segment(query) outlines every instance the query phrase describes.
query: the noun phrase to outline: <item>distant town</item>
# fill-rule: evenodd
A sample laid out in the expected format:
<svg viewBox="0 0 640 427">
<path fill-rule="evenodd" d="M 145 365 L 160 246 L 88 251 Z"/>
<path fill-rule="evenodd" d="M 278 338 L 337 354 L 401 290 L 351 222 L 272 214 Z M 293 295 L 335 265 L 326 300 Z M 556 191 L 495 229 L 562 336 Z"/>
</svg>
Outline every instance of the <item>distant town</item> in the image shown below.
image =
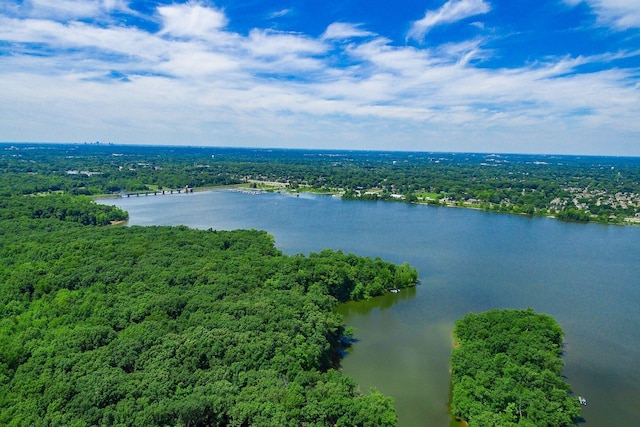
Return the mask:
<svg viewBox="0 0 640 427">
<path fill-rule="evenodd" d="M 190 190 L 232 185 L 268 191 L 305 191 L 338 195 L 345 199 L 397 201 L 472 208 L 523 215 L 550 216 L 565 220 L 620 224 L 640 224 L 640 158 L 546 155 L 356 151 L 342 151 L 200 147 L 133 146 L 97 144 L 0 144 L 0 167 L 13 175 L 4 174 L 3 194 L 27 194 L 56 191 L 87 195 L 136 194 L 189 188 Z"/>
</svg>

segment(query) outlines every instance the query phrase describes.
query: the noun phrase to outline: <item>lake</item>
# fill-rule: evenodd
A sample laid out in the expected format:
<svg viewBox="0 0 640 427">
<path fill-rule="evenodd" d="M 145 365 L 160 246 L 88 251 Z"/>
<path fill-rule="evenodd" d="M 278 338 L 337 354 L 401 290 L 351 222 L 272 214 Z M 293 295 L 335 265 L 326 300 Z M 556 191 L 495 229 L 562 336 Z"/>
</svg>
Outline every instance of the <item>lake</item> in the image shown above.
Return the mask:
<svg viewBox="0 0 640 427">
<path fill-rule="evenodd" d="M 640 415 L 640 227 L 569 223 L 547 218 L 533 218 L 461 209 L 388 202 L 345 201 L 329 196 L 268 193 L 255 195 L 225 190 L 187 194 L 133 197 L 100 202 L 119 206 L 130 213 L 129 225 L 183 225 L 203 229 L 252 228 L 266 230 L 275 237 L 277 247 L 287 254 L 316 252 L 329 248 L 401 263 L 407 261 L 418 269 L 421 281 L 418 287 L 364 302 L 344 304 L 338 308 L 347 324 L 356 327 L 356 342 L 342 363 L 344 373 L 355 378 L 364 392 L 373 387 L 394 398 L 401 426 L 424 426 L 445 427 L 452 424 L 447 411 L 450 390 L 449 363 L 454 322 L 469 312 L 480 312 L 495 308 L 528 308 L 553 316 L 565 331 L 566 348 L 564 373 L 575 394 L 587 397 L 589 405 L 581 409 L 585 426 L 612 426 L 637 425 Z"/>
</svg>

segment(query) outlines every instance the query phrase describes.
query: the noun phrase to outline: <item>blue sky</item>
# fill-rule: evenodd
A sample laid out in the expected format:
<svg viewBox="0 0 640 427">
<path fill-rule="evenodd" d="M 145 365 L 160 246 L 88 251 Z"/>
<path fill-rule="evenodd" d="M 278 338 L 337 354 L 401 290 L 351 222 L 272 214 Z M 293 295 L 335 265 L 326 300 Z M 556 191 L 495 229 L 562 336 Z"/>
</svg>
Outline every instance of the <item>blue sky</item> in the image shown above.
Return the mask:
<svg viewBox="0 0 640 427">
<path fill-rule="evenodd" d="M 109 142 L 113 143 L 345 149 L 631 155 L 640 156 L 640 0 L 412 0 L 344 0 L 204 1 L 48 0 L 3 0 L 0 4 L 0 142 Z"/>
</svg>

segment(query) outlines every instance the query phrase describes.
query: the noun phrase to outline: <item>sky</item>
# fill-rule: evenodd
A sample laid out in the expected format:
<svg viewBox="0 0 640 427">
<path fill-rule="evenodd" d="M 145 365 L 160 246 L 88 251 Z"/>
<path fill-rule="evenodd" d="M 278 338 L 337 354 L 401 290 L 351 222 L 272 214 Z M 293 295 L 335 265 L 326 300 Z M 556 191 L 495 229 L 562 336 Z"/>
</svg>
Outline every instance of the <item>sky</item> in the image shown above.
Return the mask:
<svg viewBox="0 0 640 427">
<path fill-rule="evenodd" d="M 125 144 L 375 150 L 623 155 L 640 157 L 640 0 L 307 0 L 192 0 L 188 1 L 68 0 L 1 0 L 0 5 L 0 142 L 93 142 Z"/>
</svg>

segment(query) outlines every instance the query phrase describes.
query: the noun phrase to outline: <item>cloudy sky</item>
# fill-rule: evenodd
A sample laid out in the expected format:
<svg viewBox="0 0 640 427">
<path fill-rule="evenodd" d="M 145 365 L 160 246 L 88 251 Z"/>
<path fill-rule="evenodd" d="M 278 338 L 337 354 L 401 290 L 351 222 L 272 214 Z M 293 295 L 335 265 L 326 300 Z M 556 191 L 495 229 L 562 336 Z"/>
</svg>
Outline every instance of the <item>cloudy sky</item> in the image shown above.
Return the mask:
<svg viewBox="0 0 640 427">
<path fill-rule="evenodd" d="M 640 155 L 640 0 L 268 0 L 129 1 L 125 0 L 1 0 L 0 5 L 0 142 L 110 142 L 124 144 L 151 144 L 348 149 Z"/>
</svg>

